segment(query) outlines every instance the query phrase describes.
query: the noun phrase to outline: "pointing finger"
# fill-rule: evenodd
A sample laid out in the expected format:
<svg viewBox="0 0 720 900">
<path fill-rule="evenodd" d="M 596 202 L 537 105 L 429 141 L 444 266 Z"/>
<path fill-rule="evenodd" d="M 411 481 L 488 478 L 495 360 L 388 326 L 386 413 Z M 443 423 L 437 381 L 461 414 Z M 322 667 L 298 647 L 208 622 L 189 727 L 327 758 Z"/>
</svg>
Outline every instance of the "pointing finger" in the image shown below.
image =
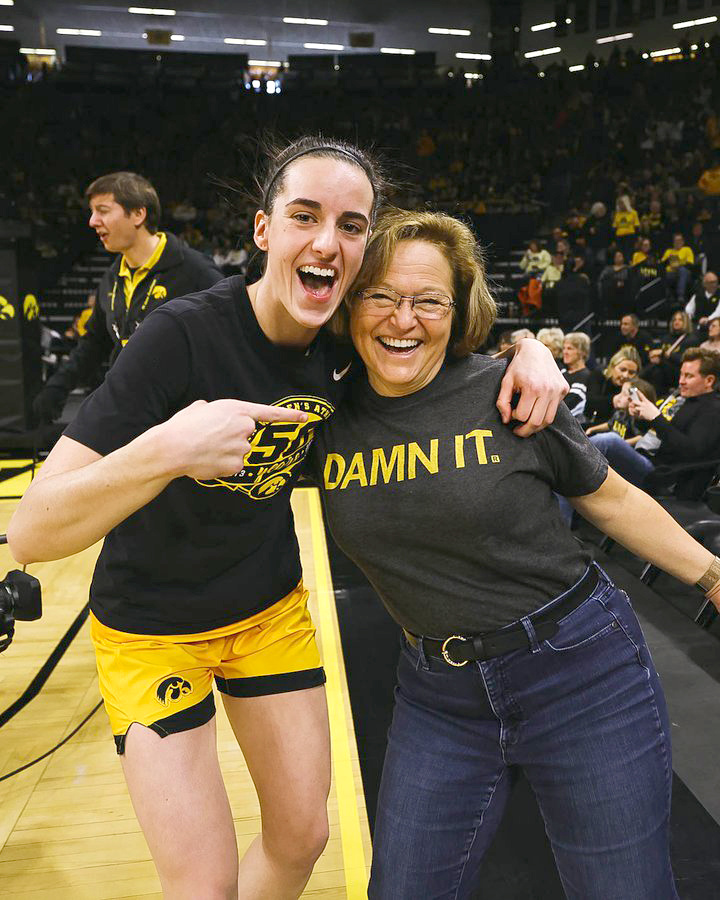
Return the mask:
<svg viewBox="0 0 720 900">
<path fill-rule="evenodd" d="M 258 422 L 305 422 L 309 419 L 306 413 L 296 409 L 245 402 L 241 402 L 241 412 Z"/>
</svg>

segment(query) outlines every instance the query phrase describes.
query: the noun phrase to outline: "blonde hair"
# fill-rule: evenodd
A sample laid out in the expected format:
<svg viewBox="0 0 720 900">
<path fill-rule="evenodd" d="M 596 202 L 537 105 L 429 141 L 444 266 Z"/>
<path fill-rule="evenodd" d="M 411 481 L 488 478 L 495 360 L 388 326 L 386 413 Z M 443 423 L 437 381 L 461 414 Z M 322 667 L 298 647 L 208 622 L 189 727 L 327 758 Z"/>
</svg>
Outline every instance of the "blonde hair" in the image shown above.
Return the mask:
<svg viewBox="0 0 720 900">
<path fill-rule="evenodd" d="M 672 320 L 677 316 L 681 316 L 683 323 L 683 332 L 686 334 L 691 334 L 693 330 L 692 322 L 688 314 L 685 310 L 678 309 L 671 314 L 669 323 L 670 329 L 672 326 Z"/>
<path fill-rule="evenodd" d="M 330 329 L 338 336 L 349 337 L 349 314 L 358 292 L 376 283 L 385 276 L 399 242 L 413 240 L 424 241 L 435 246 L 442 252 L 452 271 L 454 287 L 453 298 L 455 303 L 448 352 L 458 358 L 468 356 L 484 343 L 496 316 L 496 307 L 487 283 L 484 255 L 469 227 L 447 214 L 436 212 L 393 209 L 381 215 L 369 241 L 362 266 L 344 301 L 329 323 Z"/>
<path fill-rule="evenodd" d="M 641 363 L 639 353 L 634 347 L 628 345 L 620 348 L 611 358 L 606 369 L 602 372 L 606 379 L 610 379 L 615 368 L 618 364 L 624 360 L 632 361 L 637 365 L 639 373 Z"/>
<path fill-rule="evenodd" d="M 589 357 L 591 344 L 589 336 L 586 334 L 581 332 L 567 333 L 564 338 L 564 342 L 567 342 L 579 352 L 585 361 Z"/>
<path fill-rule="evenodd" d="M 536 337 L 543 344 L 550 349 L 554 356 L 559 356 L 562 351 L 562 347 L 564 339 L 564 334 L 561 328 L 557 327 L 546 327 L 538 330 Z"/>
</svg>

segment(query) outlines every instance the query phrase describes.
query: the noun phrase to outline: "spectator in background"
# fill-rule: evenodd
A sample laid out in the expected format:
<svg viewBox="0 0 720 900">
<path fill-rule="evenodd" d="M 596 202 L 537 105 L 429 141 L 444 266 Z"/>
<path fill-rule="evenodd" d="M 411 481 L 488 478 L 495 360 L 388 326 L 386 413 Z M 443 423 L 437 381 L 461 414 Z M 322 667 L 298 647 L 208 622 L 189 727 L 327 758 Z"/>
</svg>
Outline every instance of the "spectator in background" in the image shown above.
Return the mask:
<svg viewBox="0 0 720 900">
<path fill-rule="evenodd" d="M 590 352 L 590 340 L 587 334 L 580 332 L 573 332 L 565 335 L 562 347 L 562 355 L 563 365 L 561 371 L 569 386 L 569 391 L 565 398 L 565 402 L 573 416 L 581 422 L 585 422 L 585 413 L 587 398 L 587 388 L 590 377 L 590 372 L 586 365 Z"/>
<path fill-rule="evenodd" d="M 533 239 L 529 241 L 528 247 L 525 252 L 519 263 L 520 267 L 526 275 L 541 275 L 552 261 L 549 252 L 545 249 L 541 247 L 538 240 Z"/>
<path fill-rule="evenodd" d="M 511 332 L 511 344 L 513 345 L 517 343 L 521 340 L 527 338 L 531 339 L 535 339 L 535 335 L 530 329 L 526 328 L 521 328 Z"/>
<path fill-rule="evenodd" d="M 78 315 L 75 316 L 71 324 L 65 332 L 65 337 L 74 343 L 86 334 L 87 330 L 87 323 L 94 310 L 97 296 L 95 292 L 91 292 L 88 296 L 85 306 Z"/>
<path fill-rule="evenodd" d="M 607 258 L 607 249 L 613 237 L 613 230 L 605 203 L 595 201 L 590 208 L 590 214 L 584 224 L 583 229 L 589 249 L 593 255 L 595 268 L 604 265 Z"/>
<path fill-rule="evenodd" d="M 632 447 L 614 433 L 595 435 L 591 440 L 606 457 L 613 469 L 633 484 L 642 486 L 649 473 L 658 465 L 675 465 L 712 460 L 720 453 L 720 395 L 715 389 L 720 377 L 720 355 L 695 347 L 687 350 L 683 356 L 679 380 L 679 401 L 672 405 L 667 402 L 658 407 L 640 392 L 631 399 L 629 410 L 631 415 L 651 424 L 651 430 Z M 699 499 L 714 468 L 712 464 L 708 469 L 678 474 L 674 494 L 680 499 Z"/>
<path fill-rule="evenodd" d="M 720 318 L 713 318 L 708 325 L 708 339 L 703 342 L 700 346 L 701 349 L 709 350 L 713 352 L 720 353 Z"/>
<path fill-rule="evenodd" d="M 625 194 L 618 197 L 616 201 L 615 212 L 612 223 L 618 248 L 622 251 L 625 258 L 630 258 L 637 233 L 640 228 L 640 222 L 637 212 L 632 206 L 629 196 Z"/>
<path fill-rule="evenodd" d="M 702 282 L 685 307 L 685 311 L 695 325 L 704 326 L 712 319 L 720 317 L 720 293 L 717 273 L 708 270 L 703 277 Z"/>
<path fill-rule="evenodd" d="M 588 383 L 587 392 L 588 396 L 586 407 L 587 418 L 591 421 L 605 421 L 609 419 L 612 412 L 612 397 L 619 392 L 622 387 L 623 383 L 637 377 L 640 369 L 640 357 L 635 347 L 627 346 L 617 351 L 611 358 L 607 367 L 602 371 L 593 369 Z"/>
<path fill-rule="evenodd" d="M 646 259 L 631 267 L 629 285 L 629 292 L 632 304 L 638 312 L 646 310 L 655 303 L 664 301 L 666 296 L 666 288 L 662 278 L 665 268 L 658 262 L 656 254 L 651 250 Z"/>
<path fill-rule="evenodd" d="M 600 297 L 607 315 L 614 316 L 627 309 L 629 300 L 628 296 L 629 290 L 630 270 L 621 251 L 616 250 L 613 255 L 613 265 L 606 266 L 600 274 L 599 285 Z"/>
<path fill-rule="evenodd" d="M 652 199 L 649 204 L 648 212 L 644 214 L 641 220 L 641 232 L 653 242 L 660 238 L 665 232 L 666 228 L 662 211 L 662 205 L 659 199 Z"/>
<path fill-rule="evenodd" d="M 638 428 L 637 420 L 629 414 L 630 393 L 631 389 L 635 388 L 642 392 L 651 402 L 656 403 L 657 397 L 654 386 L 641 378 L 636 378 L 623 384 L 621 390 L 612 398 L 613 412 L 610 419 L 606 422 L 587 427 L 585 434 L 589 436 L 613 431 L 632 446 L 641 438 L 642 433 Z"/>
<path fill-rule="evenodd" d="M 704 171 L 700 177 L 697 184 L 698 188 L 707 196 L 712 197 L 716 197 L 720 196 L 720 158 L 715 163 L 715 164 Z"/>
<path fill-rule="evenodd" d="M 564 334 L 561 328 L 555 327 L 540 328 L 535 337 L 550 350 L 559 367 L 564 366 L 563 357 L 563 350 Z"/>
<path fill-rule="evenodd" d="M 697 272 L 702 275 L 707 271 L 707 256 L 705 244 L 705 236 L 703 223 L 699 221 L 694 221 L 691 226 L 690 246 L 694 255 Z"/>
<path fill-rule="evenodd" d="M 580 256 L 573 256 L 565 265 L 562 277 L 555 287 L 553 294 L 556 305 L 559 324 L 564 332 L 573 331 L 589 313 L 591 305 L 591 285 L 590 280 L 584 270 L 584 258 Z"/>
<path fill-rule="evenodd" d="M 544 295 L 548 291 L 552 291 L 561 278 L 563 273 L 565 261 L 563 254 L 555 252 L 551 256 L 550 264 L 544 270 L 541 277 L 541 283 Z"/>
<path fill-rule="evenodd" d="M 679 373 L 684 352 L 689 348 L 698 346 L 699 340 L 693 329 L 689 316 L 684 310 L 675 310 L 671 316 L 669 324 L 669 332 L 663 343 L 663 356 L 673 368 L 676 382 Z"/>
<path fill-rule="evenodd" d="M 652 244 L 650 239 L 646 237 L 643 237 L 640 242 L 639 248 L 632 253 L 631 266 L 636 266 L 645 261 L 652 251 Z"/>
<path fill-rule="evenodd" d="M 666 397 L 675 386 L 677 381 L 675 368 L 665 359 L 663 352 L 663 342 L 659 340 L 653 340 L 648 353 L 648 364 L 641 370 L 640 377 L 652 384 L 658 397 Z"/>
<path fill-rule="evenodd" d="M 626 313 L 620 318 L 619 332 L 609 345 L 609 351 L 611 355 L 623 348 L 632 346 L 638 353 L 641 364 L 647 363 L 648 354 L 652 341 L 651 335 L 646 331 L 640 328 L 640 321 L 636 313 Z"/>
<path fill-rule="evenodd" d="M 691 268 L 694 264 L 695 260 L 692 249 L 685 244 L 683 233 L 677 232 L 673 236 L 673 245 L 664 252 L 661 261 L 665 266 L 665 276 L 669 287 L 683 304 L 691 273 Z"/>
</svg>

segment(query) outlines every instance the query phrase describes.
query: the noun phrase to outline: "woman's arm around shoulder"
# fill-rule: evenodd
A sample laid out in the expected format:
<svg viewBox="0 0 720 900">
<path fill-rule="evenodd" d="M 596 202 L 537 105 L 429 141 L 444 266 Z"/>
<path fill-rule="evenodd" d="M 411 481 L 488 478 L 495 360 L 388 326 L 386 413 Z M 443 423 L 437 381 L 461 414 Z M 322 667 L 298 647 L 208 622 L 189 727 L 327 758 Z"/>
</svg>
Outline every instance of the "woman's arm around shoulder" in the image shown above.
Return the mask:
<svg viewBox="0 0 720 900">
<path fill-rule="evenodd" d="M 568 383 L 562 375 L 549 349 L 536 339 L 524 338 L 503 353 L 495 354 L 495 358 L 512 357 L 503 379 L 496 404 L 504 424 L 509 424 L 513 418 L 524 424 L 514 428 L 514 433 L 521 437 L 528 437 L 553 423 L 559 406 L 569 389 Z M 512 402 L 515 394 L 519 394 L 518 402 L 513 409 Z"/>
</svg>

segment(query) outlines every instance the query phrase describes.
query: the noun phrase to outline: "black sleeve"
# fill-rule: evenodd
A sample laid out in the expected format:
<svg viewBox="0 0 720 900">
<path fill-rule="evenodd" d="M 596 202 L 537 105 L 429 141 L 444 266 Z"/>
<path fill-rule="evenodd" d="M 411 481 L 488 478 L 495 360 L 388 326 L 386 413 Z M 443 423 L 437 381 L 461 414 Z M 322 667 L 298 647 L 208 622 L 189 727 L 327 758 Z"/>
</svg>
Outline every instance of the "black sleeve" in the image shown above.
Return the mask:
<svg viewBox="0 0 720 900">
<path fill-rule="evenodd" d="M 113 349 L 113 342 L 107 329 L 104 312 L 97 303 L 86 324 L 86 333 L 79 340 L 77 345 L 68 357 L 48 380 L 46 386 L 63 390 L 66 395 L 80 384 L 87 382 L 101 364 L 107 361 Z"/>
<path fill-rule="evenodd" d="M 191 359 L 187 338 L 175 315 L 169 314 L 161 307 L 150 314 L 129 340 L 101 386 L 86 399 L 64 434 L 103 455 L 125 445 L 151 427 L 164 421 L 189 403 L 188 394 L 190 381 Z"/>
<path fill-rule="evenodd" d="M 686 431 L 681 431 L 672 420 L 668 421 L 661 415 L 657 417 L 650 424 L 662 442 L 663 459 L 669 451 L 680 462 L 688 462 L 701 461 L 707 458 L 709 453 L 720 446 L 720 417 L 716 404 L 712 404 L 715 408 L 701 411 L 690 424 Z"/>
<path fill-rule="evenodd" d="M 607 476 L 608 464 L 606 459 L 589 440 L 578 423 L 566 407 L 560 405 L 554 423 L 527 440 L 533 440 L 536 455 L 549 482 L 555 491 L 566 496 L 581 496 L 593 493 L 603 484 Z"/>
<path fill-rule="evenodd" d="M 191 292 L 195 292 L 208 289 L 214 285 L 225 277 L 222 273 L 216 266 L 211 258 L 197 251 L 192 251 L 192 258 L 195 270 L 194 281 L 194 285 Z"/>
</svg>

